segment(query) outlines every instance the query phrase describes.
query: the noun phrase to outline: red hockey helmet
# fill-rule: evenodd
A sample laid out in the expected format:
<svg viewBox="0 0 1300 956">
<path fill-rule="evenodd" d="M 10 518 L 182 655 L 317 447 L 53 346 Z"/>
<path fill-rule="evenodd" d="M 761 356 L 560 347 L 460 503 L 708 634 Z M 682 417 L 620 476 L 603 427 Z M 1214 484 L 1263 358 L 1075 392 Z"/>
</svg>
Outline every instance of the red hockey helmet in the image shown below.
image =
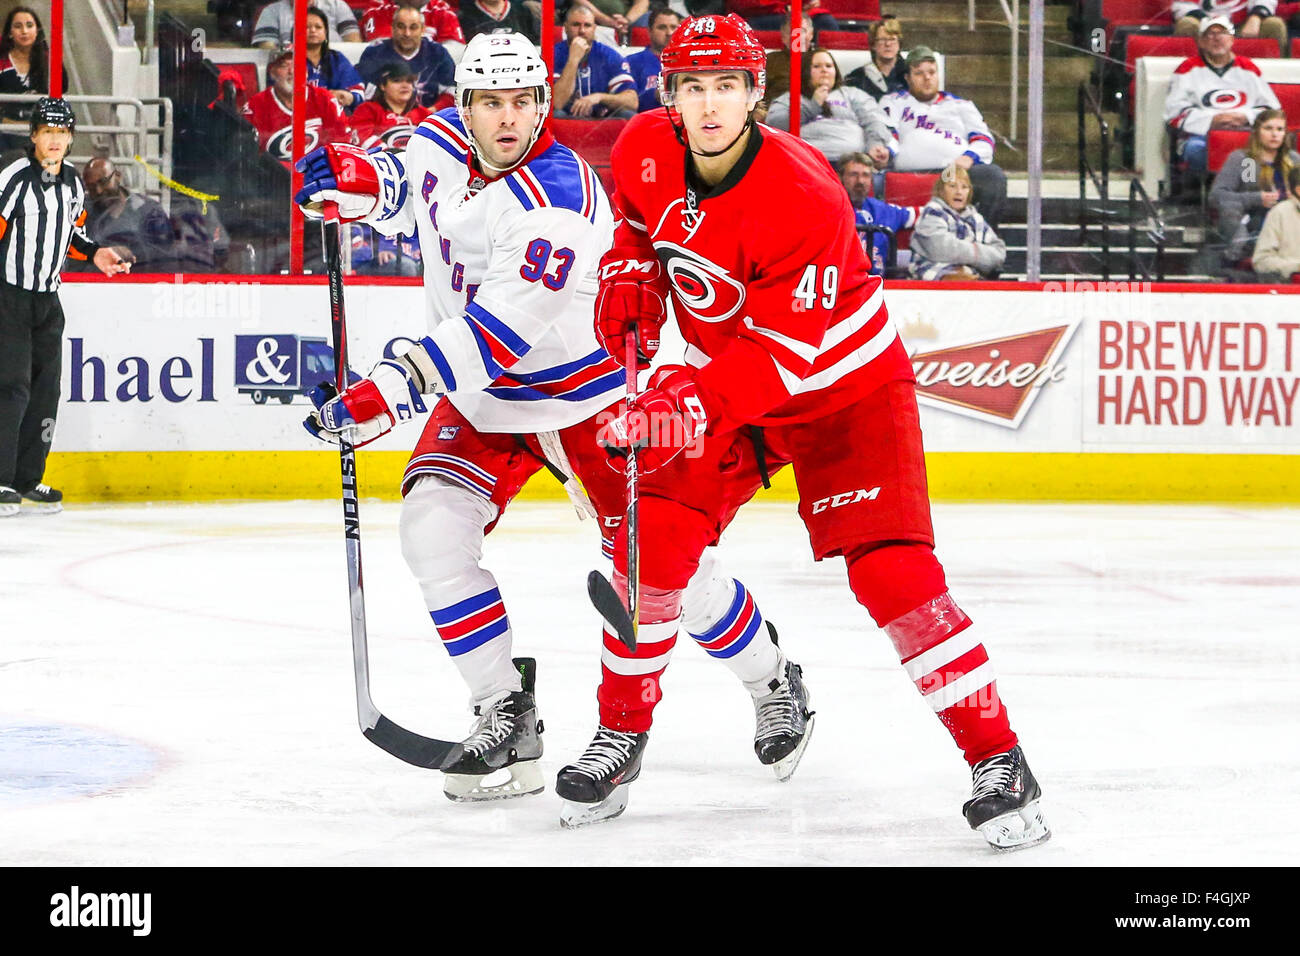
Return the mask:
<svg viewBox="0 0 1300 956">
<path fill-rule="evenodd" d="M 673 85 L 671 77 L 682 73 L 712 71 L 743 72 L 751 79 L 751 97 L 755 102 L 764 95 L 766 84 L 766 51 L 746 21 L 736 14 L 721 16 L 703 16 L 688 18 L 678 27 L 660 56 L 661 71 L 659 81 L 660 96 L 665 105 L 672 106 Z"/>
</svg>

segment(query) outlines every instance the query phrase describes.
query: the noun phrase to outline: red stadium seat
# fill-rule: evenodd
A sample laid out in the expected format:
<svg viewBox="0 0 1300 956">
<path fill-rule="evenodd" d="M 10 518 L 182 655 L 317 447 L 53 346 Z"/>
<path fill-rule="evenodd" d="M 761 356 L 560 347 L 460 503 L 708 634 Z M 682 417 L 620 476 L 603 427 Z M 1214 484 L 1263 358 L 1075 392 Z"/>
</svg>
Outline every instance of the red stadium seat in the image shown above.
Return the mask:
<svg viewBox="0 0 1300 956">
<path fill-rule="evenodd" d="M 238 73 L 243 81 L 246 95 L 250 97 L 261 90 L 261 86 L 259 82 L 257 64 L 252 62 L 221 63 L 221 69 L 229 69 Z"/>
<path fill-rule="evenodd" d="M 834 31 L 826 30 L 818 34 L 818 45 L 830 50 L 871 50 L 871 35 L 867 32 L 851 31 Z"/>
<path fill-rule="evenodd" d="M 1300 37 L 1296 37 L 1291 40 L 1290 51 L 1290 56 L 1293 58 L 1300 58 Z"/>
<path fill-rule="evenodd" d="M 1102 9 L 1102 16 L 1113 25 L 1170 22 L 1170 8 L 1168 0 L 1103 0 Z"/>
<path fill-rule="evenodd" d="M 1275 83 L 1270 85 L 1280 102 L 1281 107 L 1287 114 L 1287 126 L 1290 131 L 1300 129 L 1300 84 L 1289 84 Z"/>
<path fill-rule="evenodd" d="M 821 11 L 832 15 L 839 20 L 862 21 L 876 21 L 881 19 L 881 6 L 879 0 L 824 0 L 821 6 Z"/>
<path fill-rule="evenodd" d="M 1244 38 L 1234 39 L 1233 52 L 1246 57 L 1255 59 L 1276 58 L 1281 57 L 1281 49 L 1276 39 L 1259 37 L 1250 39 Z"/>
<path fill-rule="evenodd" d="M 754 32 L 756 37 L 765 49 L 774 50 L 778 50 L 783 48 L 780 31 L 778 30 L 755 30 Z"/>
<path fill-rule="evenodd" d="M 1125 47 L 1125 70 L 1129 77 L 1127 112 L 1132 113 L 1135 100 L 1136 78 L 1136 59 L 1147 56 L 1174 56 L 1187 57 L 1194 56 L 1197 51 L 1196 40 L 1191 37 L 1157 36 L 1135 34 L 1128 37 Z"/>
<path fill-rule="evenodd" d="M 549 126 L 557 141 L 572 149 L 594 167 L 607 191 L 612 197 L 613 185 L 611 170 L 611 154 L 613 145 L 629 121 L 625 119 L 586 120 L 557 118 L 550 120 Z"/>
<path fill-rule="evenodd" d="M 629 45 L 643 47 L 649 46 L 650 41 L 648 28 L 642 27 L 633 27 L 630 32 Z"/>
<path fill-rule="evenodd" d="M 1235 149 L 1244 148 L 1249 140 L 1250 131 L 1240 130 L 1211 130 L 1208 137 L 1208 145 L 1207 168 L 1211 174 L 1216 174 L 1222 167 L 1228 155 Z"/>
<path fill-rule="evenodd" d="M 885 172 L 884 200 L 895 205 L 908 206 L 923 206 L 931 200 L 934 184 L 939 178 L 940 173 L 915 173 Z"/>
</svg>

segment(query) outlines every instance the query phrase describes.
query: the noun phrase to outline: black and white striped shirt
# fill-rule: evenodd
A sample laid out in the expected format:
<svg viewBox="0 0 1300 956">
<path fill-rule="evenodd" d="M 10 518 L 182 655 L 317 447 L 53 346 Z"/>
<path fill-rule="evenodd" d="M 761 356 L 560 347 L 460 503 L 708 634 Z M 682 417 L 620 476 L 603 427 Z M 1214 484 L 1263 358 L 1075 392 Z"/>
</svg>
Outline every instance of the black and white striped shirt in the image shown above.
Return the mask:
<svg viewBox="0 0 1300 956">
<path fill-rule="evenodd" d="M 49 176 L 36 160 L 30 149 L 5 154 L 0 160 L 0 280 L 8 284 L 39 292 L 56 292 L 60 284 L 60 273 L 69 254 L 78 259 L 92 259 L 99 246 L 90 239 L 85 230 L 86 189 L 74 166 L 64 160 L 57 176 Z"/>
</svg>

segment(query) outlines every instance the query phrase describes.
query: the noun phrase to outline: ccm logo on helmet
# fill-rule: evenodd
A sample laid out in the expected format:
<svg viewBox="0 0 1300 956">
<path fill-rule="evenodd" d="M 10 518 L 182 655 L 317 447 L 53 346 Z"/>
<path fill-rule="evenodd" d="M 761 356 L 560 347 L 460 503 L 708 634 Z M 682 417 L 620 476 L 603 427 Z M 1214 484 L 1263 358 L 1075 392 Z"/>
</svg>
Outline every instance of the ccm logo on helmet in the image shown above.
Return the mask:
<svg viewBox="0 0 1300 956">
<path fill-rule="evenodd" d="M 875 500 L 882 489 L 878 486 L 871 489 L 858 489 L 854 491 L 842 493 L 815 501 L 811 509 L 813 514 L 818 514 L 830 508 L 836 508 L 857 503 L 864 500 Z"/>
</svg>

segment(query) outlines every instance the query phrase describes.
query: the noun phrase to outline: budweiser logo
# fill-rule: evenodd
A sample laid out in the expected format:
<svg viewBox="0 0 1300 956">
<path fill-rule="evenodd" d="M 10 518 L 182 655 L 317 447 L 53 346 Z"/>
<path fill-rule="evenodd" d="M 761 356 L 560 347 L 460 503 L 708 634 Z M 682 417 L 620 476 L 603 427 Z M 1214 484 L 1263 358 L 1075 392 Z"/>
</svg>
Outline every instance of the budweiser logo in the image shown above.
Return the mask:
<svg viewBox="0 0 1300 956">
<path fill-rule="evenodd" d="M 1068 324 L 967 344 L 911 354 L 919 402 L 1013 429 L 1018 428 L 1043 386 L 1062 379 L 1066 367 L 1057 361 L 1078 326 L 1076 322 Z"/>
</svg>

